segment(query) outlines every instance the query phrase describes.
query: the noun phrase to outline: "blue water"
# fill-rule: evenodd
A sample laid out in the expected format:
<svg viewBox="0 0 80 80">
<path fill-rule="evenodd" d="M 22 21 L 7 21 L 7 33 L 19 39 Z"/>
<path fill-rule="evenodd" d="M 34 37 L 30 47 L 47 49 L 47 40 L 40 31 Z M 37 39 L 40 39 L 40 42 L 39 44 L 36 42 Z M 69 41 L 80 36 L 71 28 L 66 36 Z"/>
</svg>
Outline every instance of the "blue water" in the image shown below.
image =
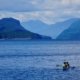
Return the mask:
<svg viewBox="0 0 80 80">
<path fill-rule="evenodd" d="M 18 40 L 10 40 L 4 41 L 6 40 L 0 40 L 0 80 L 78 80 L 80 79 L 79 75 L 80 71 L 80 44 L 79 40 L 77 43 L 76 41 L 72 42 L 68 41 L 69 42 L 55 41 L 34 41 Z M 69 62 L 71 66 L 75 66 L 76 68 L 75 70 L 71 70 L 66 72 L 66 73 L 62 71 L 63 62 L 65 61 L 67 61 Z"/>
</svg>

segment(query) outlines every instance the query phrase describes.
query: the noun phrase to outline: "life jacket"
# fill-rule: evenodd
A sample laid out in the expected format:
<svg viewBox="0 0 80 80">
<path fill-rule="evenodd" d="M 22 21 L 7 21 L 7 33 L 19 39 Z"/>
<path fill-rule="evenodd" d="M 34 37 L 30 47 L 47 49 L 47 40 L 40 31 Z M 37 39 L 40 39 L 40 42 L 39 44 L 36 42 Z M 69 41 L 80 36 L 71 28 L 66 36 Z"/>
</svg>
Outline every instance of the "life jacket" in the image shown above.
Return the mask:
<svg viewBox="0 0 80 80">
<path fill-rule="evenodd" d="M 68 62 L 64 62 L 63 70 L 67 70 L 71 67 L 70 66 Z"/>
</svg>

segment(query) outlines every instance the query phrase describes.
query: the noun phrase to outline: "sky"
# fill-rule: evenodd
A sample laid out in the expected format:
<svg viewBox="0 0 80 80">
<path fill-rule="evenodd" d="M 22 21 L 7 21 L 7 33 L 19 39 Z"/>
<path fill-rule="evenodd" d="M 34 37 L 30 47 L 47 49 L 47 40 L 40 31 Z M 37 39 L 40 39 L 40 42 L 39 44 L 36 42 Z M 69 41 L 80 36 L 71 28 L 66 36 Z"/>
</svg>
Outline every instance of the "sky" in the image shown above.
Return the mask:
<svg viewBox="0 0 80 80">
<path fill-rule="evenodd" d="M 0 0 L 0 18 L 8 17 L 12 17 L 17 19 L 21 21 L 21 22 L 25 22 L 31 20 L 40 20 L 48 24 L 50 24 L 66 20 L 67 19 L 77 17 L 79 18 L 80 16 L 80 0 Z"/>
</svg>

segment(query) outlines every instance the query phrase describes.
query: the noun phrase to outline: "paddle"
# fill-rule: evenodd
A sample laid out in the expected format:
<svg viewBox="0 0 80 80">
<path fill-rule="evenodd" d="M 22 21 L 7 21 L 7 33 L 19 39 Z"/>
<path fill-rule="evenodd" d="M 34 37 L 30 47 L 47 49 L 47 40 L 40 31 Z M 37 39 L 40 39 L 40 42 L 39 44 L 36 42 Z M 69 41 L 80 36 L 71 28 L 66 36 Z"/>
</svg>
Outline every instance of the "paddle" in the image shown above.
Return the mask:
<svg viewBox="0 0 80 80">
<path fill-rule="evenodd" d="M 70 66 L 70 70 L 71 69 L 79 68 L 80 66 L 74 67 L 76 66 Z M 62 67 L 63 69 L 63 65 L 61 65 L 57 64 L 56 67 Z"/>
</svg>

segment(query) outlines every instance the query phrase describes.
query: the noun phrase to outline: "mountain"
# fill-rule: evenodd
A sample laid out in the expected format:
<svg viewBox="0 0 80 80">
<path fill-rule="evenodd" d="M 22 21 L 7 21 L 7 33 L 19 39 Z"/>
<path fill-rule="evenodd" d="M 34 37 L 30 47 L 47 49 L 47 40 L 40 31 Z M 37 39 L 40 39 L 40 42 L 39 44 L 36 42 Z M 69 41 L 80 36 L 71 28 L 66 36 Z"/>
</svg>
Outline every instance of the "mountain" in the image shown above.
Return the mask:
<svg viewBox="0 0 80 80">
<path fill-rule="evenodd" d="M 57 38 L 57 40 L 80 40 L 80 19 L 78 19 L 73 23 L 72 24 L 68 29 L 67 29 L 62 32 Z"/>
<path fill-rule="evenodd" d="M 23 22 L 22 25 L 24 27 L 28 30 L 33 32 L 36 33 L 43 35 L 50 36 L 46 34 L 49 34 L 47 32 L 47 28 L 50 26 L 46 24 L 41 21 L 37 20 L 31 20 L 27 22 Z"/>
<path fill-rule="evenodd" d="M 23 27 L 22 26 L 18 20 L 11 18 L 4 18 L 0 20 L 0 39 L 7 39 L 20 38 L 34 39 L 52 39 L 50 37 L 41 35 L 31 32 L 27 30 Z"/>
<path fill-rule="evenodd" d="M 39 34 L 49 36 L 53 38 L 54 40 L 58 35 L 59 37 L 60 32 L 61 33 L 70 26 L 73 22 L 77 20 L 77 18 L 73 18 L 62 22 L 60 22 L 53 24 L 49 25 L 45 23 L 41 22 L 43 21 L 37 20 L 31 20 L 27 22 L 23 22 L 22 25 L 28 30 Z"/>
</svg>

